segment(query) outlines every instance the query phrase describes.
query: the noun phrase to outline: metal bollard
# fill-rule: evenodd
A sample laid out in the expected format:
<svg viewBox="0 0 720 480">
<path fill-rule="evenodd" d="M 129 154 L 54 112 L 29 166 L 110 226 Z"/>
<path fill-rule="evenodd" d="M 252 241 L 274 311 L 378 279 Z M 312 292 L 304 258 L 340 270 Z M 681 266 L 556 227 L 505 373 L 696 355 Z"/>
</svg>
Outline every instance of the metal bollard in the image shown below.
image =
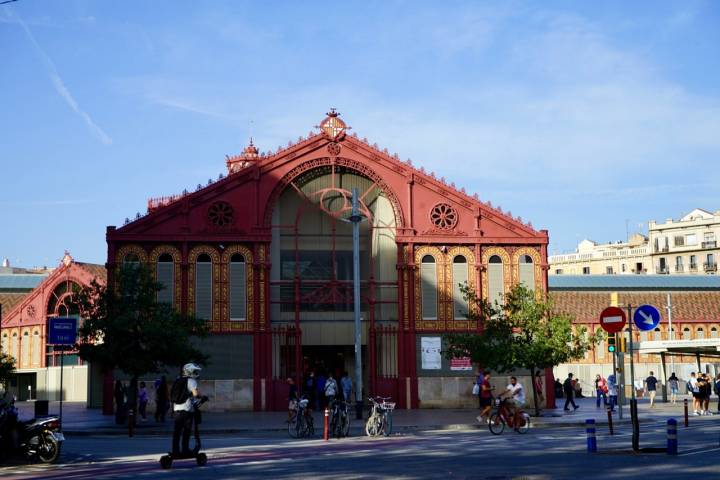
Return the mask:
<svg viewBox="0 0 720 480">
<path fill-rule="evenodd" d="M 667 420 L 667 455 L 677 455 L 678 444 L 677 435 L 677 421 L 672 418 Z"/>
<path fill-rule="evenodd" d="M 324 432 L 323 437 L 325 441 L 329 441 L 329 412 L 328 408 L 325 408 L 324 413 Z"/>
<path fill-rule="evenodd" d="M 689 422 L 688 409 L 688 400 L 686 399 L 684 399 L 684 426 L 687 427 L 688 427 Z"/>
<path fill-rule="evenodd" d="M 596 434 L 595 419 L 587 419 L 586 423 L 587 445 L 588 453 L 593 453 L 597 452 L 597 443 Z"/>
<path fill-rule="evenodd" d="M 608 418 L 609 435 L 614 435 L 613 424 L 612 412 L 609 409 L 607 412 Z"/>
</svg>

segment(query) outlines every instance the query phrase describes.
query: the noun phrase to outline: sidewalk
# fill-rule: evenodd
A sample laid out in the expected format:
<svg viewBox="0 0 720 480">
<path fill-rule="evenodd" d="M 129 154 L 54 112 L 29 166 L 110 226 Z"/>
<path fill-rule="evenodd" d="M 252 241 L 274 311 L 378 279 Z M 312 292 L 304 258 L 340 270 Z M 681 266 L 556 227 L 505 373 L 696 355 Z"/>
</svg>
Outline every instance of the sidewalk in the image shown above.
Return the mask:
<svg viewBox="0 0 720 480">
<path fill-rule="evenodd" d="M 287 412 L 244 412 L 208 412 L 203 414 L 202 430 L 206 433 L 236 433 L 287 432 Z M 408 430 L 444 430 L 477 428 L 478 424 L 475 418 L 479 412 L 475 409 L 422 409 L 418 410 L 396 410 L 393 414 L 393 430 L 397 432 Z M 65 402 L 63 406 L 63 432 L 72 435 L 128 435 L 127 425 L 115 425 L 114 416 L 104 416 L 98 409 L 87 409 L 84 403 Z M 594 419 L 599 426 L 608 423 L 607 411 L 602 407 L 597 409 L 594 398 L 582 398 L 575 401 L 580 407 L 577 411 L 565 413 L 562 409 L 565 400 L 557 400 L 558 409 L 543 411 L 540 417 L 532 417 L 532 427 L 539 428 L 553 426 L 581 427 L 587 419 Z M 683 423 L 683 404 L 681 400 L 675 405 L 659 403 L 651 409 L 646 399 L 638 399 L 639 418 L 641 422 L 665 421 L 672 417 Z M 156 424 L 150 411 L 147 422 L 138 421 L 135 430 L 135 435 L 169 435 L 172 431 L 172 420 L 169 416 L 165 424 Z M 34 402 L 17 402 L 21 418 L 29 418 L 33 416 Z M 623 409 L 623 420 L 619 419 L 618 411 L 613 416 L 613 423 L 618 424 L 629 423 L 630 414 L 628 404 Z M 353 415 L 351 425 L 353 435 L 364 431 L 364 423 L 356 420 Z M 322 433 L 322 415 L 315 411 L 316 435 Z M 59 412 L 58 402 L 50 402 L 50 412 L 55 414 Z M 714 396 L 711 402 L 711 412 L 718 404 Z M 701 417 L 693 417 L 691 409 L 690 423 Z M 720 422 L 720 416 L 716 416 L 707 418 L 715 418 Z"/>
</svg>

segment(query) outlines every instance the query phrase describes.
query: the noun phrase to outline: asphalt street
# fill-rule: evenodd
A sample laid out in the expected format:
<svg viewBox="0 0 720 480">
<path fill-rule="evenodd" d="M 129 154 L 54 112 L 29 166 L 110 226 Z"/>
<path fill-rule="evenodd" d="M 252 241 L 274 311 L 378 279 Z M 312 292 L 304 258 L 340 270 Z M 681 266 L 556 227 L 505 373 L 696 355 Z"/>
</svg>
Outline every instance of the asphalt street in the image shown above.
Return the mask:
<svg viewBox="0 0 720 480">
<path fill-rule="evenodd" d="M 0 468 L 3 480 L 37 478 L 65 480 L 111 478 L 313 478 L 399 478 L 558 479 L 600 476 L 605 479 L 651 478 L 655 479 L 702 478 L 720 478 L 720 416 L 692 420 L 690 428 L 679 427 L 679 453 L 676 457 L 665 454 L 632 453 L 629 428 L 623 425 L 611 438 L 603 428 L 598 429 L 599 453 L 587 454 L 584 429 L 576 426 L 535 428 L 523 436 L 507 429 L 501 436 L 491 435 L 486 428 L 401 433 L 385 438 L 354 437 L 326 442 L 321 439 L 293 440 L 280 434 L 209 436 L 203 440 L 209 459 L 207 466 L 198 468 L 193 460 L 177 461 L 170 471 L 160 469 L 158 459 L 169 448 L 169 439 L 164 437 L 83 436 L 67 438 L 60 463 L 48 466 L 17 463 Z M 666 426 L 663 421 L 641 425 L 641 447 L 664 447 L 666 443 Z"/>
</svg>

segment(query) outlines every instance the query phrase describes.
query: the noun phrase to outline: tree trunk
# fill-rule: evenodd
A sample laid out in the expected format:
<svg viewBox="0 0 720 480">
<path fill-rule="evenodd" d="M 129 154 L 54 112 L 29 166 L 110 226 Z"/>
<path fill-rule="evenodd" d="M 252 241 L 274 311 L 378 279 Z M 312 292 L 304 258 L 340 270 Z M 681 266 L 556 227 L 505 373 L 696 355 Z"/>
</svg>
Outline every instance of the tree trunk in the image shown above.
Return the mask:
<svg viewBox="0 0 720 480">
<path fill-rule="evenodd" d="M 540 408 L 538 404 L 538 399 L 535 382 L 534 380 L 535 376 L 535 367 L 530 367 L 531 377 L 531 382 L 533 394 L 535 412 L 535 416 L 538 417 L 540 416 Z"/>
</svg>

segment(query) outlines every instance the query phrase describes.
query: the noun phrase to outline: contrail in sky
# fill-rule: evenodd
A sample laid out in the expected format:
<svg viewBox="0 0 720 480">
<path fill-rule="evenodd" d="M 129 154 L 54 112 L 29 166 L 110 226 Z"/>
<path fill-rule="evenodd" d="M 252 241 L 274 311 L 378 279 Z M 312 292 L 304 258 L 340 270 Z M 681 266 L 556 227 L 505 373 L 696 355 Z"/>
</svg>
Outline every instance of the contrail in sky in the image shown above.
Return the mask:
<svg viewBox="0 0 720 480">
<path fill-rule="evenodd" d="M 108 145 L 112 144 L 112 139 L 104 132 L 100 126 L 95 123 L 88 113 L 81 109 L 78 103 L 68 89 L 59 75 L 55 65 L 47 54 L 38 43 L 28 27 L 18 14 L 14 14 L 18 24 L 22 26 L 29 39 L 46 65 L 47 70 L 54 87 L 57 92 L 65 101 L 71 109 L 83 119 L 91 131 L 103 144 Z M 13 16 L 12 11 L 9 15 Z"/>
</svg>

